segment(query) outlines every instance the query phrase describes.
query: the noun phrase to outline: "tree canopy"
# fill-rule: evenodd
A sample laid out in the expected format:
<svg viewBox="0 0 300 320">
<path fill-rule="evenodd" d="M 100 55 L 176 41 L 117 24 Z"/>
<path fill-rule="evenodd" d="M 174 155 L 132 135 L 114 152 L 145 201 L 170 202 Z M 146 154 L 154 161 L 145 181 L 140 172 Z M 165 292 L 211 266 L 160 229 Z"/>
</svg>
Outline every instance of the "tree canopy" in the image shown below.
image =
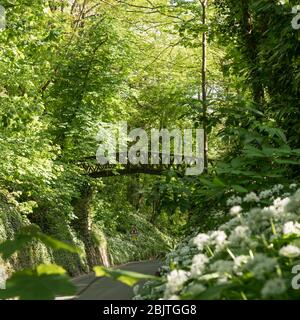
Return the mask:
<svg viewBox="0 0 300 320">
<path fill-rule="evenodd" d="M 295 261 L 281 248 L 291 245 L 299 249 L 299 231 L 298 194 L 294 195 L 299 176 L 300 136 L 299 108 L 300 94 L 300 31 L 293 27 L 295 0 L 54 0 L 2 0 L 6 23 L 0 31 L 0 251 L 0 263 L 7 275 L 7 289 L 0 292 L 0 299 L 15 297 L 26 299 L 37 298 L 41 282 L 50 283 L 48 291 L 38 297 L 51 299 L 58 295 L 71 294 L 74 290 L 67 277 L 94 270 L 102 275 L 121 277 L 105 267 L 131 261 L 163 256 L 177 245 L 177 249 L 167 256 L 166 271 L 161 277 L 168 288 L 163 294 L 140 293 L 140 297 L 155 298 L 176 296 L 183 298 L 209 298 L 212 288 L 217 288 L 213 298 L 273 298 L 265 285 L 275 277 L 276 262 L 283 273 L 276 280 L 289 287 L 278 294 L 279 298 L 294 298 L 298 295 L 291 290 L 286 277 Z M 78 162 L 95 158 L 99 143 L 96 139 L 100 123 L 115 124 L 126 120 L 129 129 L 142 128 L 148 132 L 152 129 L 204 129 L 204 173 L 198 176 L 185 176 L 173 169 L 165 170 L 158 176 L 143 174 L 121 175 L 113 168 L 109 177 L 90 176 Z M 191 264 L 196 253 L 205 255 L 203 266 L 219 254 L 218 245 L 211 231 L 238 237 L 231 227 L 228 202 L 233 197 L 242 201 L 234 203 L 237 216 L 243 220 L 243 235 L 255 242 L 245 244 L 248 254 L 231 244 L 220 255 L 222 260 L 250 254 L 248 272 L 252 274 L 248 293 L 246 271 L 240 278 L 234 273 L 226 278 L 230 283 L 225 289 L 215 282 L 201 279 L 200 265 L 195 274 L 203 288 L 195 293 L 185 289 L 189 286 L 187 273 L 180 288 L 169 287 L 171 279 L 197 268 Z M 275 215 L 257 222 L 262 229 L 251 229 L 253 193 L 258 197 L 254 202 L 262 213 L 265 207 L 275 205 L 276 198 L 290 198 L 290 215 L 284 219 Z M 260 279 L 251 266 L 263 256 L 270 262 L 270 276 Z M 205 239 L 210 236 L 211 246 L 203 252 L 198 234 L 206 234 Z M 145 277 L 124 273 L 125 282 L 132 284 Z M 286 223 L 293 223 L 294 231 L 278 236 Z M 133 224 L 140 232 L 136 243 L 129 237 Z M 185 255 L 182 251 L 192 240 L 196 248 Z M 260 236 L 264 237 L 265 247 L 253 246 Z M 218 272 L 218 261 L 212 261 L 215 267 L 204 272 Z M 274 190 L 267 196 L 258 196 L 267 190 Z M 184 238 L 192 233 L 198 241 Z M 231 291 L 237 287 L 237 296 Z M 242 211 L 247 217 L 238 216 Z"/>
</svg>

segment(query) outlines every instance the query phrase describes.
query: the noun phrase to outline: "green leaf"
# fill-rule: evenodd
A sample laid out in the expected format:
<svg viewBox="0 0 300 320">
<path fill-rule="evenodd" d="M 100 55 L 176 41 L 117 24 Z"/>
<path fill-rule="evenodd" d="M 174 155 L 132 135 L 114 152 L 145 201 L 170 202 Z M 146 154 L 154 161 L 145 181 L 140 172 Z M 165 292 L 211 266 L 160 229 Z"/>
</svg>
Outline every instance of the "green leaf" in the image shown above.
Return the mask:
<svg viewBox="0 0 300 320">
<path fill-rule="evenodd" d="M 35 269 L 27 269 L 16 272 L 6 281 L 6 290 L 0 290 L 0 299 L 18 298 L 22 300 L 51 300 L 58 296 L 68 296 L 76 294 L 76 287 L 70 282 L 70 278 L 65 274 L 66 272 L 63 268 L 56 265 L 40 265 Z"/>
<path fill-rule="evenodd" d="M 3 259 L 6 260 L 10 258 L 16 251 L 19 251 L 25 246 L 32 240 L 32 237 L 27 235 L 17 235 L 14 240 L 7 240 L 1 243 L 0 244 L 0 255 L 1 253 Z"/>
<path fill-rule="evenodd" d="M 82 254 L 82 253 L 81 249 L 77 247 L 72 245 L 53 238 L 44 234 L 41 233 L 36 236 L 36 237 L 48 247 L 49 247 L 55 250 L 63 250 L 68 251 L 72 253 L 75 253 Z"/>
<path fill-rule="evenodd" d="M 218 177 L 214 177 L 213 182 L 215 186 L 221 187 L 225 187 L 226 185 L 225 186 L 224 182 L 221 181 Z"/>
<path fill-rule="evenodd" d="M 101 266 L 97 266 L 93 268 L 93 269 L 96 275 L 96 277 L 101 277 L 105 276 L 106 277 L 110 277 L 123 283 L 129 286 L 133 286 L 134 285 L 138 282 L 143 279 L 156 279 L 157 277 L 151 275 L 147 275 L 131 271 L 115 269 L 109 269 Z"/>
<path fill-rule="evenodd" d="M 6 240 L 0 244 L 0 253 L 5 260 L 11 257 L 16 251 L 20 251 L 34 239 L 39 240 L 45 244 L 46 246 L 51 248 L 55 250 L 65 250 L 74 253 L 82 254 L 81 250 L 75 246 L 69 244 L 53 238 L 47 235 L 43 234 L 38 226 L 32 224 L 21 229 L 19 233 L 15 237 L 15 239 L 11 240 Z"/>
<path fill-rule="evenodd" d="M 253 157 L 264 158 L 267 156 L 260 150 L 254 147 L 250 146 L 246 146 L 244 149 L 245 155 L 251 158 Z"/>
<path fill-rule="evenodd" d="M 36 270 L 39 275 L 46 274 L 66 274 L 66 270 L 62 267 L 54 264 L 42 264 L 38 266 L 37 266 Z"/>
<path fill-rule="evenodd" d="M 109 276 L 107 272 L 105 267 L 99 266 L 94 267 L 93 269 L 95 273 L 96 277 L 100 277 Z"/>
<path fill-rule="evenodd" d="M 242 193 L 247 193 L 248 191 L 247 189 L 239 185 L 232 185 L 231 187 L 236 191 Z"/>
<path fill-rule="evenodd" d="M 216 285 L 212 287 L 207 288 L 206 290 L 198 295 L 197 295 L 196 299 L 203 300 L 211 300 L 220 299 L 221 295 L 223 292 L 225 290 L 233 287 L 233 284 L 223 284 L 219 285 Z"/>
<path fill-rule="evenodd" d="M 205 185 L 209 187 L 215 187 L 215 184 L 207 179 L 203 178 L 198 179 Z"/>
<path fill-rule="evenodd" d="M 300 160 L 297 161 L 293 160 L 281 159 L 275 159 L 274 161 L 279 164 L 285 164 L 298 165 L 300 164 Z"/>
</svg>

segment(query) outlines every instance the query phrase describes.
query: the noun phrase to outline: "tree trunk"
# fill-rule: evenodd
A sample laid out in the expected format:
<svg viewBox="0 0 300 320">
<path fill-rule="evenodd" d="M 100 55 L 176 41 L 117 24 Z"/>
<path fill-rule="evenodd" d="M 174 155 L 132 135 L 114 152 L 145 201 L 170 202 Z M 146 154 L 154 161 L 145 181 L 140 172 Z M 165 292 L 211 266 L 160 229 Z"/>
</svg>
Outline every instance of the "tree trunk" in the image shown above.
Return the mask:
<svg viewBox="0 0 300 320">
<path fill-rule="evenodd" d="M 204 136 L 204 172 L 208 172 L 208 149 L 207 128 L 207 87 L 206 80 L 207 82 L 206 76 L 207 70 L 207 36 L 206 32 L 203 32 L 202 39 L 202 68 L 201 73 L 202 83 L 201 87 L 202 95 L 202 102 L 203 112 L 202 112 Z M 203 0 L 202 2 L 201 0 L 202 12 L 202 25 L 205 26 L 206 22 L 206 16 L 207 0 Z"/>
<path fill-rule="evenodd" d="M 260 72 L 257 70 L 258 60 L 257 44 L 255 38 L 252 21 L 249 5 L 247 1 L 241 0 L 241 5 L 242 17 L 241 21 L 242 31 L 244 38 L 246 49 L 245 54 L 248 60 L 248 63 L 252 66 L 250 75 L 251 77 L 253 99 L 258 105 L 262 105 L 264 98 L 264 90 L 260 80 L 261 78 Z"/>
<path fill-rule="evenodd" d="M 77 218 L 74 222 L 73 226 L 78 234 L 79 238 L 83 241 L 85 248 L 87 263 L 90 270 L 96 265 L 102 265 L 103 263 L 101 256 L 100 247 L 95 242 L 93 238 L 92 226 L 91 209 L 91 205 L 94 198 L 94 189 L 90 185 L 86 184 L 83 189 L 80 197 L 76 202 L 74 206 L 74 212 Z"/>
</svg>

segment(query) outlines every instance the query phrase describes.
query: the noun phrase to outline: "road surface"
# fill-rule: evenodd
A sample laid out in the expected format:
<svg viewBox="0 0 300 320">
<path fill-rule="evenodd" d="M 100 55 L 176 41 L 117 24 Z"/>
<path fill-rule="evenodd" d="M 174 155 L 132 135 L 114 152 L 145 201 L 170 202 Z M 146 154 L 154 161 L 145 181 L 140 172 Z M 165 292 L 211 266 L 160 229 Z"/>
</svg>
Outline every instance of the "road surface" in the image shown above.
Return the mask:
<svg viewBox="0 0 300 320">
<path fill-rule="evenodd" d="M 94 274 L 89 274 L 73 279 L 73 283 L 77 286 L 78 290 L 78 295 L 76 299 L 81 300 L 131 300 L 133 296 L 133 291 L 132 287 L 130 287 L 120 282 L 110 278 L 100 278 L 96 279 Z M 162 264 L 158 261 L 147 261 L 143 262 L 137 262 L 131 263 L 118 267 L 118 269 L 127 270 L 138 272 L 145 274 L 155 275 L 155 273 Z"/>
</svg>

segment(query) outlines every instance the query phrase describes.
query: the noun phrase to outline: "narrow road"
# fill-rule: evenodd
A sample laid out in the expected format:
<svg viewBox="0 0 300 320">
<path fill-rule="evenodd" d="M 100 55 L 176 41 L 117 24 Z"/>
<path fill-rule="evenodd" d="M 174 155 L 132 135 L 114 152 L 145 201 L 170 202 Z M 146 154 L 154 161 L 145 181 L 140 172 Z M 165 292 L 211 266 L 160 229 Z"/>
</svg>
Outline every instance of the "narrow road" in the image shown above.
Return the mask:
<svg viewBox="0 0 300 320">
<path fill-rule="evenodd" d="M 76 299 L 79 300 L 131 300 L 133 296 L 133 291 L 132 287 L 130 287 L 120 282 L 113 279 L 104 277 L 104 278 L 95 279 L 94 274 L 90 274 L 73 279 L 73 283 L 77 286 L 79 295 Z M 131 263 L 118 267 L 118 269 L 134 271 L 140 273 L 154 275 L 156 271 L 157 271 L 161 264 L 159 261 L 147 261 L 143 262 L 137 262 Z"/>
</svg>

